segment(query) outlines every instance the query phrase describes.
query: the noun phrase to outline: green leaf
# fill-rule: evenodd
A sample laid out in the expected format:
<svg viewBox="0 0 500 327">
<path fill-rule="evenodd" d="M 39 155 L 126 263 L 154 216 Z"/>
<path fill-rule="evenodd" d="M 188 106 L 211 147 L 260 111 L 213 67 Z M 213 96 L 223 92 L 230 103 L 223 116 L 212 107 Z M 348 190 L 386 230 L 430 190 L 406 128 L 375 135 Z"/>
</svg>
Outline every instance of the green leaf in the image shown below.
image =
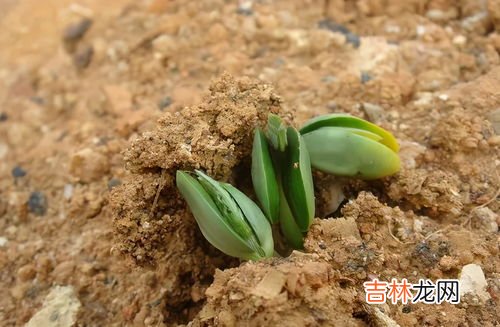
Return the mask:
<svg viewBox="0 0 500 327">
<path fill-rule="evenodd" d="M 253 144 L 252 155 L 251 175 L 254 188 L 257 197 L 268 220 L 272 223 L 277 222 L 279 218 L 278 215 L 279 205 L 278 184 L 266 137 L 258 127 L 255 131 Z"/>
<path fill-rule="evenodd" d="M 298 227 L 301 231 L 306 232 L 313 220 L 315 212 L 314 191 L 309 154 L 303 139 L 295 128 L 289 127 L 287 130 L 287 137 L 288 145 L 286 151 L 286 158 L 283 169 L 283 177 L 282 181 L 285 195 Z"/>
<path fill-rule="evenodd" d="M 304 135 L 322 127 L 347 127 L 367 131 L 375 134 L 381 137 L 380 143 L 388 147 L 395 152 L 399 152 L 399 144 L 392 134 L 379 126 L 357 117 L 346 114 L 331 114 L 327 115 L 323 115 L 310 120 L 301 128 L 300 133 Z"/>
<path fill-rule="evenodd" d="M 275 150 L 284 152 L 287 145 L 286 129 L 286 125 L 282 121 L 280 117 L 274 114 L 269 114 L 268 117 L 267 132 L 267 136 L 269 139 L 271 145 Z"/>
<path fill-rule="evenodd" d="M 317 169 L 332 174 L 347 176 L 355 176 L 366 179 L 372 179 L 379 178 L 396 173 L 400 168 L 400 160 L 398 154 L 388 147 L 378 142 L 366 137 L 353 133 L 348 129 L 340 127 L 322 127 L 303 135 L 310 157 L 312 166 Z"/>
<path fill-rule="evenodd" d="M 221 184 L 199 170 L 195 170 L 199 181 L 212 199 L 219 210 L 220 213 L 223 218 L 234 231 L 245 241 L 249 240 L 252 236 L 252 230 L 245 222 L 245 218 L 243 213 L 229 193 L 223 188 Z"/>
<path fill-rule="evenodd" d="M 298 250 L 303 249 L 303 235 L 300 229 L 297 225 L 294 218 L 289 206 L 285 195 L 282 188 L 280 186 L 279 190 L 280 196 L 280 207 L 279 214 L 280 224 L 280 228 L 283 234 L 289 245 L 293 248 Z"/>
<path fill-rule="evenodd" d="M 228 191 L 235 200 L 241 209 L 247 222 L 251 228 L 263 252 L 260 253 L 261 257 L 271 257 L 274 253 L 274 244 L 271 225 L 258 206 L 249 198 L 243 193 L 231 185 L 226 183 L 222 183 L 223 187 Z"/>
<path fill-rule="evenodd" d="M 380 135 L 364 130 L 354 128 L 342 127 L 345 130 L 355 134 L 369 138 L 375 141 L 381 143 L 379 142 L 383 139 L 382 138 Z"/>
<path fill-rule="evenodd" d="M 197 222 L 204 237 L 215 247 L 221 251 L 231 256 L 241 258 L 246 260 L 255 259 L 256 255 L 252 248 L 236 233 L 221 214 L 218 208 L 210 196 L 197 179 L 182 171 L 177 171 L 176 176 L 176 183 L 180 192 L 188 204 Z"/>
</svg>

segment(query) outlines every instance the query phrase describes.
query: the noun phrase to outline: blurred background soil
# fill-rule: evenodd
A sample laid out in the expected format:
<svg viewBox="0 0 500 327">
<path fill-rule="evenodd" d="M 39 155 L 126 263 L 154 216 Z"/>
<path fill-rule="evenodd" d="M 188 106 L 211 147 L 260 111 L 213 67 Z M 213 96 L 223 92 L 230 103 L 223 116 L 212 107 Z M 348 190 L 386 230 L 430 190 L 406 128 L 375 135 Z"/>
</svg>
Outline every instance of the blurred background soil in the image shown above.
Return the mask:
<svg viewBox="0 0 500 327">
<path fill-rule="evenodd" d="M 0 326 L 204 326 L 208 325 L 231 326 L 497 326 L 500 281 L 498 262 L 500 107 L 500 0 L 392 0 L 256 1 L 80 0 L 0 0 L 0 291 Z M 265 122 L 268 112 L 278 113 L 298 126 L 312 116 L 333 112 L 347 112 L 374 122 L 393 132 L 401 143 L 402 172 L 394 176 L 371 182 L 342 179 L 315 173 L 318 216 L 306 239 L 306 253 L 295 252 L 289 257 L 242 263 L 220 253 L 205 241 L 172 183 L 175 169 L 201 168 L 220 179 L 229 181 L 252 194 L 248 177 L 252 130 Z M 364 280 L 466 278 L 474 282 L 473 290 L 463 295 L 461 305 L 391 304 L 369 307 L 364 301 Z M 469 264 L 479 265 L 473 275 L 462 268 Z"/>
</svg>

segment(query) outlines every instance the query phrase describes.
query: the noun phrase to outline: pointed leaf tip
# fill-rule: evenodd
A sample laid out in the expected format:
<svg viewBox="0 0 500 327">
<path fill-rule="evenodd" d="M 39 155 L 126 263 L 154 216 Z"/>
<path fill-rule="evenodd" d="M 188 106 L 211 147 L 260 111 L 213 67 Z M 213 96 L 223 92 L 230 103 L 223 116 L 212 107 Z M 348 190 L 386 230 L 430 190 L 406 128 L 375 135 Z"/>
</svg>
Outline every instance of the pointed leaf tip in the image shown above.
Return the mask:
<svg viewBox="0 0 500 327">
<path fill-rule="evenodd" d="M 295 128 L 289 127 L 287 130 L 287 135 L 288 145 L 286 153 L 286 159 L 283 177 L 283 182 L 284 192 L 291 210 L 295 219 L 297 225 L 303 232 L 307 231 L 314 217 L 315 212 L 314 191 L 311 168 L 311 164 L 308 151 L 305 143 L 302 137 Z"/>
<path fill-rule="evenodd" d="M 278 184 L 276 175 L 271 157 L 270 150 L 265 135 L 258 127 L 255 131 L 252 153 L 251 176 L 255 192 L 264 212 L 271 223 L 274 223 L 278 221 L 279 200 L 278 189 Z"/>
</svg>

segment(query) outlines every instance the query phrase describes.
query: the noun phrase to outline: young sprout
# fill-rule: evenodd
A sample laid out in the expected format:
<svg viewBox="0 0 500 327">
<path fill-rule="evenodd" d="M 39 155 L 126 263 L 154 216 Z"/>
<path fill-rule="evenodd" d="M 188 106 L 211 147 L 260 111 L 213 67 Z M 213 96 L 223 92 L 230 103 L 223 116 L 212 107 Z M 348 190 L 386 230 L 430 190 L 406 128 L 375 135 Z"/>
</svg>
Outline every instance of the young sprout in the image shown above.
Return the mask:
<svg viewBox="0 0 500 327">
<path fill-rule="evenodd" d="M 273 114 L 269 114 L 268 118 L 267 131 L 267 136 L 269 141 L 273 148 L 282 152 L 285 151 L 287 144 L 287 129 L 286 125 L 282 121 L 282 119 L 278 116 Z"/>
<path fill-rule="evenodd" d="M 279 204 L 279 195 L 277 177 L 273 166 L 269 146 L 264 133 L 258 128 L 256 128 L 254 134 L 252 157 L 251 172 L 254 189 L 258 200 L 266 216 L 271 224 L 278 222 Z"/>
<path fill-rule="evenodd" d="M 317 169 L 332 174 L 344 176 L 354 176 L 365 179 L 376 179 L 396 173 L 400 168 L 400 160 L 398 155 L 399 145 L 392 134 L 376 125 L 362 119 L 345 114 L 329 114 L 312 119 L 305 124 L 300 131 L 308 149 L 312 166 Z"/>
<path fill-rule="evenodd" d="M 271 226 L 258 206 L 244 194 L 229 184 L 216 181 L 197 169 L 195 172 L 196 178 L 189 173 L 182 171 L 176 171 L 176 183 L 180 192 L 187 202 L 205 238 L 215 247 L 228 255 L 246 260 L 256 260 L 273 256 L 274 248 Z"/>
<path fill-rule="evenodd" d="M 303 249 L 303 234 L 296 222 L 293 214 L 291 210 L 286 197 L 282 186 L 280 184 L 279 191 L 280 198 L 279 216 L 279 220 L 280 228 L 288 243 L 292 248 L 297 249 Z"/>
<path fill-rule="evenodd" d="M 303 232 L 307 232 L 314 217 L 314 193 L 309 155 L 304 140 L 294 127 L 286 127 L 282 122 L 280 117 L 271 114 L 268 121 L 267 132 L 267 140 L 261 129 L 256 129 L 254 139 L 252 154 L 252 180 L 257 197 L 268 219 L 272 223 L 279 221 L 283 234 L 291 246 L 298 249 L 303 248 Z"/>
<path fill-rule="evenodd" d="M 256 260 L 273 256 L 274 248 L 271 225 L 278 222 L 283 235 L 291 247 L 298 249 L 303 248 L 303 236 L 308 230 L 315 215 L 314 194 L 311 166 L 325 172 L 343 176 L 354 176 L 367 179 L 379 178 L 396 173 L 400 168 L 400 161 L 398 156 L 399 146 L 392 134 L 376 125 L 356 117 L 344 114 L 333 114 L 318 117 L 307 122 L 299 132 L 294 128 L 286 126 L 278 116 L 270 113 L 266 133 L 258 128 L 255 130 L 252 153 L 251 177 L 256 195 L 263 211 L 244 194 L 229 184 L 216 181 L 197 169 L 194 174 L 181 171 L 177 171 L 176 181 L 178 189 L 186 200 L 205 238 L 213 245 L 226 254 L 243 259 Z"/>
<path fill-rule="evenodd" d="M 287 130 L 287 145 L 284 165 L 282 165 L 282 183 L 285 195 L 293 215 L 298 226 L 302 232 L 307 232 L 313 220 L 315 214 L 314 191 L 311 168 L 310 157 L 305 142 L 297 130 L 290 126 Z"/>
</svg>

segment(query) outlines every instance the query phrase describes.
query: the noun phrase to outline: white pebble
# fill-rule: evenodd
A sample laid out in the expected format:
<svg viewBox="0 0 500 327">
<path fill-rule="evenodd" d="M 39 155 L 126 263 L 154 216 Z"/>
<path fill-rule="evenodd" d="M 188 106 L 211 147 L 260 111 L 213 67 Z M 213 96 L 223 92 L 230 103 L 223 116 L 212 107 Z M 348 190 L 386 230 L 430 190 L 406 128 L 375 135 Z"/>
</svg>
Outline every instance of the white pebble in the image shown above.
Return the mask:
<svg viewBox="0 0 500 327">
<path fill-rule="evenodd" d="M 498 218 L 498 214 L 494 212 L 490 209 L 487 207 L 481 207 L 474 210 L 473 209 L 474 219 L 477 219 L 481 229 L 487 232 L 492 233 L 497 233 L 498 231 L 498 226 L 497 222 Z"/>
<path fill-rule="evenodd" d="M 401 32 L 401 28 L 397 25 L 386 25 L 385 30 L 388 34 L 389 33 L 397 34 Z"/>
<path fill-rule="evenodd" d="M 72 198 L 74 188 L 72 184 L 65 184 L 64 188 L 63 195 L 66 200 L 68 200 Z"/>
<path fill-rule="evenodd" d="M 438 97 L 439 99 L 446 102 L 448 99 L 449 101 L 449 96 L 446 94 L 440 94 Z"/>
<path fill-rule="evenodd" d="M 250 12 L 252 10 L 253 2 L 254 1 L 240 1 L 238 6 L 239 10 L 243 11 L 247 11 Z"/>
<path fill-rule="evenodd" d="M 40 310 L 36 313 L 24 327 L 46 326 L 69 327 L 75 325 L 77 318 L 77 314 L 81 306 L 81 304 L 75 291 L 72 286 L 54 286 L 46 297 Z"/>
<path fill-rule="evenodd" d="M 176 53 L 177 47 L 177 43 L 175 38 L 171 36 L 166 34 L 162 34 L 153 40 L 152 43 L 155 53 L 162 57 L 167 57 L 171 56 Z"/>
<path fill-rule="evenodd" d="M 468 264 L 463 267 L 460 276 L 460 295 L 470 294 L 474 296 L 483 301 L 486 301 L 490 299 L 490 294 L 486 291 L 487 285 L 486 279 L 481 267 L 476 264 Z"/>
<path fill-rule="evenodd" d="M 420 36 L 424 35 L 426 31 L 426 27 L 423 25 L 417 25 L 416 29 L 416 33 L 419 37 Z"/>
<path fill-rule="evenodd" d="M 461 35 L 458 35 L 454 37 L 452 41 L 455 45 L 461 46 L 465 45 L 466 41 L 467 40 L 465 36 Z"/>
<path fill-rule="evenodd" d="M 8 151 L 9 150 L 7 145 L 3 143 L 0 143 L 0 159 L 4 158 L 7 155 Z"/>
</svg>

